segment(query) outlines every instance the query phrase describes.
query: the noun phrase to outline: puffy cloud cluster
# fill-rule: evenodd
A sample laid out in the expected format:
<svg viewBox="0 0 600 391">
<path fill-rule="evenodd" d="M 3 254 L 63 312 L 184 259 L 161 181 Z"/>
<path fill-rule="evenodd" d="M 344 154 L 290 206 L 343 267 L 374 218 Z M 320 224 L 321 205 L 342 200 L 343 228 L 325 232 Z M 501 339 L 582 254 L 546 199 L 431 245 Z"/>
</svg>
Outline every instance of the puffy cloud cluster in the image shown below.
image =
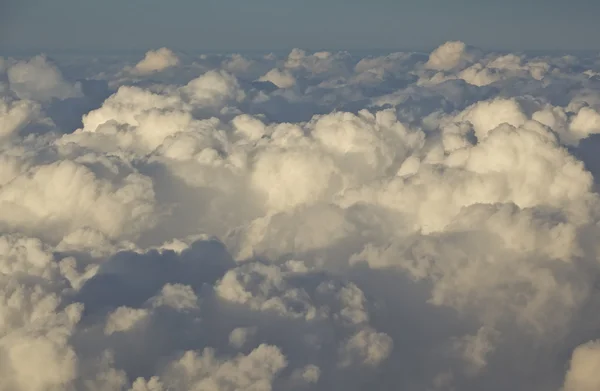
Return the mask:
<svg viewBox="0 0 600 391">
<path fill-rule="evenodd" d="M 564 56 L 560 59 L 530 58 L 522 54 L 491 54 L 487 55 L 476 49 L 469 47 L 462 42 L 448 42 L 432 52 L 420 73 L 420 84 L 436 84 L 449 80 L 460 79 L 477 86 L 485 86 L 509 79 L 515 79 L 519 78 L 542 81 L 548 73 L 557 74 L 564 64 L 556 60 L 565 60 Z"/>
<path fill-rule="evenodd" d="M 0 60 L 0 374 L 0 391 L 346 390 L 385 389 L 448 391 L 468 390 L 589 391 L 600 388 L 598 333 L 600 215 L 598 141 L 600 130 L 600 61 L 593 57 L 485 53 L 460 42 L 448 42 L 428 55 L 405 53 L 363 57 L 345 53 L 293 51 L 285 56 L 206 55 L 181 57 L 165 48 L 150 52 L 132 68 L 127 59 L 37 58 Z"/>
</svg>

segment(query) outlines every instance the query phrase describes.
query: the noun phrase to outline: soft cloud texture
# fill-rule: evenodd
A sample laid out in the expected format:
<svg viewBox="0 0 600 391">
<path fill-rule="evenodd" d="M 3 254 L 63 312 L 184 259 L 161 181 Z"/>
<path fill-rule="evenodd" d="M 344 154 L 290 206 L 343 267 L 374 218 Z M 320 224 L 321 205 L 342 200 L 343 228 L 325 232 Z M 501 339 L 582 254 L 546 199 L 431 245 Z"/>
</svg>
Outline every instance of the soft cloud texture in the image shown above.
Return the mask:
<svg viewBox="0 0 600 391">
<path fill-rule="evenodd" d="M 18 62 L 9 67 L 6 72 L 10 88 L 14 91 L 18 98 L 22 99 L 46 101 L 55 98 L 63 100 L 69 98 L 78 97 L 82 95 L 80 84 L 72 84 L 66 81 L 54 64 L 50 63 L 45 56 L 37 56 L 28 61 L 24 61 Z"/>
<path fill-rule="evenodd" d="M 133 69 L 136 73 L 144 75 L 162 71 L 168 68 L 176 66 L 179 64 L 179 59 L 176 54 L 167 48 L 160 48 L 160 49 L 153 51 L 152 50 L 147 52 L 143 60 L 137 63 Z"/>
<path fill-rule="evenodd" d="M 597 324 L 600 218 L 598 138 L 600 131 L 600 62 L 596 57 L 485 53 L 460 42 L 447 42 L 428 55 L 409 53 L 368 56 L 294 49 L 287 55 L 177 55 L 165 48 L 149 52 L 137 65 L 128 58 L 41 57 L 0 60 L 0 359 L 0 391 L 379 390 L 476 391 L 593 391 L 600 386 Z"/>
</svg>

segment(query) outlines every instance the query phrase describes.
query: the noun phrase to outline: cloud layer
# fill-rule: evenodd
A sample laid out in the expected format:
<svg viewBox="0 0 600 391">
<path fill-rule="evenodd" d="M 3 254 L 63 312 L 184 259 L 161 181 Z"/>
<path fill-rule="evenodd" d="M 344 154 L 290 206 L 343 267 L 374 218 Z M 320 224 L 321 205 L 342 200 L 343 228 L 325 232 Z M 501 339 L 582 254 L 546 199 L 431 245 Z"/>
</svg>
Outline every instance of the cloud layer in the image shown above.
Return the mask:
<svg viewBox="0 0 600 391">
<path fill-rule="evenodd" d="M 600 58 L 487 53 L 460 42 L 447 42 L 429 55 L 406 53 L 361 57 L 346 53 L 292 51 L 288 56 L 182 55 L 165 48 L 148 52 L 144 59 L 67 57 L 0 60 L 0 373 L 0 391 L 349 390 L 468 391 L 591 391 L 600 388 L 600 361 L 598 303 L 600 215 L 598 140 L 600 129 Z"/>
</svg>

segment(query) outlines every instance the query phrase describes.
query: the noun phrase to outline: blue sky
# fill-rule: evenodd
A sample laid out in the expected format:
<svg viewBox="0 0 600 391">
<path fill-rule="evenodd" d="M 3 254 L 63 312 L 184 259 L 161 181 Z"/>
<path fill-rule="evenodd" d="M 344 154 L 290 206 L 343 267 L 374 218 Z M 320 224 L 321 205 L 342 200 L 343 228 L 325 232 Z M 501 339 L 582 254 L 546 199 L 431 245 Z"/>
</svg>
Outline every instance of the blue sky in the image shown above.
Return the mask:
<svg viewBox="0 0 600 391">
<path fill-rule="evenodd" d="M 241 51 L 284 50 L 294 47 L 309 49 L 430 49 L 445 41 L 458 39 L 483 48 L 506 50 L 600 50 L 600 28 L 597 20 L 600 15 L 600 1 L 596 0 L 370 0 L 79 0 L 4 0 L 0 6 L 0 49 L 34 50 L 100 50 L 104 51 L 143 50 L 162 46 L 191 51 Z"/>
</svg>

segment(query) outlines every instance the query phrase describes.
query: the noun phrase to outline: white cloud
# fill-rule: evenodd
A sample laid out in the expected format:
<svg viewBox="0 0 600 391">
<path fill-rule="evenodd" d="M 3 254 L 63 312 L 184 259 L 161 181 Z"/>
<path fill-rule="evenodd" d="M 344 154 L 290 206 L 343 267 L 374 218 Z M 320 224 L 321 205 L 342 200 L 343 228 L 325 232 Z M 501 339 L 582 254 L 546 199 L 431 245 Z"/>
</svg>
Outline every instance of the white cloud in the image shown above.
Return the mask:
<svg viewBox="0 0 600 391">
<path fill-rule="evenodd" d="M 26 126 L 40 117 L 40 106 L 33 102 L 26 100 L 19 100 L 15 101 L 3 100 L 0 103 L 0 138 L 4 138 L 16 134 Z"/>
<path fill-rule="evenodd" d="M 78 97 L 82 96 L 81 86 L 77 83 L 73 84 L 66 81 L 61 73 L 56 66 L 48 61 L 46 57 L 42 56 L 37 56 L 28 61 L 18 62 L 8 68 L 7 74 L 10 87 L 20 99 L 26 99 L 44 101 L 50 100 L 54 98 L 63 99 Z"/>
<path fill-rule="evenodd" d="M 591 134 L 595 134 L 600 133 L 600 114 L 595 110 L 591 108 L 587 107 L 583 107 L 572 120 L 570 127 L 570 131 L 578 135 L 577 139 L 579 140 L 587 137 Z"/>
<path fill-rule="evenodd" d="M 429 59 L 425 65 L 425 68 L 442 71 L 446 71 L 463 67 L 475 59 L 474 53 L 471 53 L 469 49 L 465 43 L 458 41 L 451 41 L 443 44 L 436 49 L 430 54 Z"/>
<path fill-rule="evenodd" d="M 259 78 L 259 81 L 267 81 L 271 82 L 275 85 L 280 88 L 288 88 L 292 87 L 296 84 L 296 80 L 292 73 L 286 70 L 281 71 L 277 69 L 272 69 L 264 75 Z"/>
<path fill-rule="evenodd" d="M 44 58 L 0 60 L 0 390 L 20 391 L 315 390 L 413 389 L 418 390 L 597 390 L 598 356 L 596 337 L 600 206 L 596 133 L 600 133 L 600 96 L 597 83 L 598 61 L 586 57 L 485 53 L 460 42 L 448 42 L 428 55 L 400 52 L 373 58 L 333 52 L 310 53 L 297 49 L 285 56 L 207 55 L 181 58 L 166 49 L 151 52 L 134 68 L 125 68 L 126 59 Z M 86 101 L 86 113 L 64 109 Z M 71 132 L 59 124 L 68 123 L 80 128 Z"/>
<path fill-rule="evenodd" d="M 567 373 L 564 387 L 564 391 L 589 391 L 598 389 L 600 386 L 600 377 L 598 373 L 600 369 L 600 350 L 597 342 L 592 341 L 577 347 L 573 353 L 570 364 L 570 367 Z"/>
<path fill-rule="evenodd" d="M 135 236 L 153 223 L 154 203 L 154 196 L 151 183 L 146 177 L 133 173 L 124 177 L 120 185 L 116 185 L 105 179 L 100 178 L 84 165 L 65 160 L 60 162 L 33 168 L 14 179 L 0 190 L 0 203 L 4 212 L 0 214 L 0 224 L 6 227 L 11 227 L 52 240 L 59 240 L 64 236 L 80 228 L 93 227 L 109 237 Z"/>
<path fill-rule="evenodd" d="M 236 328 L 230 333 L 229 338 L 229 344 L 234 347 L 239 349 L 243 347 L 247 343 L 249 338 L 256 332 L 256 329 L 250 328 Z"/>
<path fill-rule="evenodd" d="M 215 351 L 207 347 L 201 354 L 194 352 L 186 352 L 181 359 L 172 363 L 163 377 L 166 386 L 178 390 L 195 389 L 204 389 L 208 391 L 232 391 L 242 389 L 257 391 L 271 391 L 273 387 L 272 383 L 277 374 L 286 367 L 286 358 L 277 347 L 266 345 L 260 345 L 247 355 L 241 355 L 228 361 L 222 361 L 215 357 Z"/>
<path fill-rule="evenodd" d="M 340 365 L 345 366 L 357 361 L 364 364 L 376 366 L 388 357 L 392 349 L 393 342 L 389 336 L 383 333 L 378 333 L 368 329 L 360 331 L 349 339 L 342 348 L 341 353 L 342 357 Z"/>
<path fill-rule="evenodd" d="M 458 116 L 458 120 L 467 121 L 472 124 L 476 135 L 479 140 L 485 139 L 489 131 L 494 129 L 503 124 L 508 124 L 517 127 L 524 124 L 528 120 L 515 100 L 497 99 L 496 100 L 479 102 L 468 108 Z"/>
<path fill-rule="evenodd" d="M 147 311 L 143 310 L 138 310 L 130 308 L 124 307 L 120 307 L 112 313 L 109 317 L 106 324 L 104 332 L 108 335 L 118 332 L 130 330 L 138 322 L 142 320 L 148 316 Z"/>
<path fill-rule="evenodd" d="M 157 50 L 152 50 L 148 51 L 143 59 L 134 66 L 133 70 L 137 73 L 143 75 L 161 71 L 178 65 L 180 61 L 177 55 L 169 49 L 164 47 Z"/>
</svg>

